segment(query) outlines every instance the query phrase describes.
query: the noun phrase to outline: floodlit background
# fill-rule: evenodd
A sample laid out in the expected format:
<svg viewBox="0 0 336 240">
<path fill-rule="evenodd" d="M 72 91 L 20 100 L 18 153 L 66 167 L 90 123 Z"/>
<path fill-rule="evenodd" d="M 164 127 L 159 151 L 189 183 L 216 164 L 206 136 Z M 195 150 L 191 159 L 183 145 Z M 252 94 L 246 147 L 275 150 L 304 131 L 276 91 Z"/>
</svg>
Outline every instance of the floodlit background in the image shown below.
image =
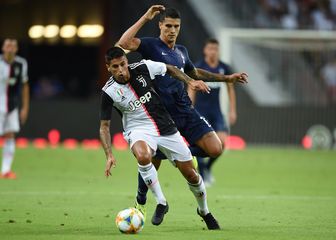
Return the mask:
<svg viewBox="0 0 336 240">
<path fill-rule="evenodd" d="M 89 1 L 54 1 L 50 2 L 35 0 L 2 0 L 0 4 L 0 39 L 14 37 L 18 38 L 20 46 L 19 54 L 28 60 L 32 99 L 29 119 L 19 135 L 29 139 L 42 138 L 47 139 L 50 129 L 56 129 L 60 134 L 60 140 L 70 139 L 96 139 L 98 135 L 99 90 L 108 77 L 104 67 L 103 56 L 105 50 L 116 42 L 123 32 L 143 14 L 151 4 L 160 3 L 178 8 L 182 14 L 182 27 L 178 42 L 188 46 L 191 59 L 196 63 L 202 56 L 202 44 L 207 37 L 217 37 L 221 44 L 222 59 L 233 65 L 235 71 L 247 71 L 250 76 L 250 83 L 246 86 L 236 86 L 238 107 L 238 123 L 231 128 L 232 135 L 238 136 L 248 144 L 262 144 L 291 145 L 311 147 L 334 148 L 336 129 L 336 32 L 336 0 L 312 1 L 289 0 L 215 1 L 190 0 L 186 1 L 109 1 L 105 0 Z M 158 36 L 157 19 L 149 23 L 140 31 L 139 36 Z M 118 133 L 122 129 L 117 116 L 111 132 Z"/>
<path fill-rule="evenodd" d="M 334 240 L 336 235 L 336 151 L 336 0 L 167 0 L 163 1 L 143 0 L 0 0 L 0 42 L 8 37 L 19 39 L 19 54 L 28 60 L 31 97 L 31 105 L 28 120 L 16 139 L 17 148 L 13 168 L 17 175 L 17 180 L 0 179 L 0 240 L 31 239 L 142 239 L 146 240 L 251 239 L 289 239 L 302 240 L 313 239 Z M 123 236 L 115 226 L 114 219 L 119 211 L 133 205 L 137 186 L 137 164 L 122 136 L 121 122 L 118 114 L 114 111 L 111 129 L 117 165 L 109 179 L 104 178 L 105 157 L 99 141 L 99 127 L 100 89 L 108 78 L 103 57 L 106 49 L 114 45 L 124 31 L 134 23 L 152 4 L 162 4 L 179 9 L 182 16 L 182 28 L 177 41 L 188 48 L 191 59 L 195 62 L 202 58 L 203 41 L 212 36 L 221 42 L 221 59 L 232 65 L 235 71 L 246 71 L 249 75 L 249 84 L 236 86 L 238 121 L 231 129 L 230 148 L 239 150 L 225 151 L 214 165 L 213 172 L 216 181 L 207 191 L 209 206 L 222 227 L 221 231 L 206 232 L 204 223 L 196 213 L 196 203 L 184 180 L 176 169 L 164 160 L 159 171 L 160 183 L 171 207 L 161 227 L 154 226 L 149 222 L 156 204 L 150 193 L 147 205 L 147 220 L 143 231 L 135 236 Z M 158 17 L 141 28 L 138 36 L 159 36 Z M 222 90 L 222 109 L 227 112 L 227 97 Z M 139 59 L 139 54 L 130 54 L 130 62 Z M 4 143 L 0 137 L 0 148 Z"/>
</svg>

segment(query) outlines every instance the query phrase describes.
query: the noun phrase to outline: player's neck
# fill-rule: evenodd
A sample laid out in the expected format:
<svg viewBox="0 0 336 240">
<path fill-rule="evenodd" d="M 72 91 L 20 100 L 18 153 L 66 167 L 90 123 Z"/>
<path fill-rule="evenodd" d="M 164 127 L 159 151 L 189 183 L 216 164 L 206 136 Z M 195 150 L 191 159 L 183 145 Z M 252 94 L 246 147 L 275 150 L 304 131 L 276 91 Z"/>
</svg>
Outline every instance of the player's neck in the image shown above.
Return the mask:
<svg viewBox="0 0 336 240">
<path fill-rule="evenodd" d="M 170 48 L 173 49 L 175 45 L 176 42 L 175 41 L 173 42 L 169 42 L 165 40 L 162 36 L 160 36 L 160 40 L 164 43 Z"/>
<path fill-rule="evenodd" d="M 14 61 L 15 56 L 10 54 L 4 54 L 3 57 L 6 62 L 10 64 Z"/>
<path fill-rule="evenodd" d="M 209 58 L 205 58 L 205 61 L 210 67 L 215 68 L 218 66 L 219 62 L 219 60 L 217 59 Z"/>
</svg>

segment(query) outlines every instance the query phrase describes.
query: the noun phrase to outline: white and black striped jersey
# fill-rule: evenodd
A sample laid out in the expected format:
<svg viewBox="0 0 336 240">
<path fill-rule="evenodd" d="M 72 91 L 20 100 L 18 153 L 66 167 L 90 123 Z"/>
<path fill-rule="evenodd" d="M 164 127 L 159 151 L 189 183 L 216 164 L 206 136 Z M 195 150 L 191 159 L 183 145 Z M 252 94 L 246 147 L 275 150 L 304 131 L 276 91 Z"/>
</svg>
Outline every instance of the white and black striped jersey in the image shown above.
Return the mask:
<svg viewBox="0 0 336 240">
<path fill-rule="evenodd" d="M 102 89 L 101 110 L 101 120 L 111 120 L 111 115 L 112 107 L 115 107 L 122 116 L 122 121 L 124 130 L 124 134 L 128 134 L 132 131 L 137 130 L 144 131 L 156 135 L 170 135 L 177 132 L 174 122 L 162 103 L 158 95 L 153 87 L 152 82 L 156 75 L 165 75 L 167 70 L 165 63 L 143 60 L 142 61 L 129 65 L 130 79 L 127 83 L 118 83 L 112 76 Z"/>
<path fill-rule="evenodd" d="M 27 63 L 25 59 L 21 57 L 17 56 L 15 57 L 14 61 L 10 64 L 5 61 L 2 54 L 0 57 L 0 113 L 5 113 L 9 112 L 18 107 L 21 97 L 21 92 L 22 84 L 28 82 L 27 67 Z"/>
</svg>

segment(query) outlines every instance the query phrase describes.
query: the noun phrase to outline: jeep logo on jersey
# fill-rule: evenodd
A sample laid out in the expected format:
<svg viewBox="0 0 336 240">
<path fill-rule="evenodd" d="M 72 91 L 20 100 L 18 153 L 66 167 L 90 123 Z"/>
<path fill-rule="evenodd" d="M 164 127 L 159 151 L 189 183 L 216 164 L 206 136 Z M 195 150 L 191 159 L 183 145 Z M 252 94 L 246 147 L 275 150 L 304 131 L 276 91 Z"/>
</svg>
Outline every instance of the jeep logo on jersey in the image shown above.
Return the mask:
<svg viewBox="0 0 336 240">
<path fill-rule="evenodd" d="M 150 92 L 148 92 L 146 93 L 138 99 L 134 101 L 129 102 L 129 109 L 130 111 L 134 111 L 138 108 L 143 104 L 147 102 L 149 102 L 152 97 Z"/>
<path fill-rule="evenodd" d="M 147 86 L 147 82 L 146 81 L 143 77 L 144 76 L 140 75 L 136 77 L 136 80 L 140 82 L 142 85 L 142 87 L 146 87 Z"/>
</svg>

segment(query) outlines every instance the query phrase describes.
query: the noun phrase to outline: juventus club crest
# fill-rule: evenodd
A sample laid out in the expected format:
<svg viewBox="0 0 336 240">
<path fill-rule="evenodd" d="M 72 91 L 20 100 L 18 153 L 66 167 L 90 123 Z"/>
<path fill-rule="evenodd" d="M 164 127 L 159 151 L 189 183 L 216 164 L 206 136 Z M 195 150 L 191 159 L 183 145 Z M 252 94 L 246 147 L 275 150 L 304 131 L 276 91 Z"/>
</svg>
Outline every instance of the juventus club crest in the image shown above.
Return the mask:
<svg viewBox="0 0 336 240">
<path fill-rule="evenodd" d="M 142 75 L 140 75 L 136 77 L 136 80 L 139 81 L 142 85 L 142 87 L 146 87 L 147 86 L 147 82 L 146 81 Z"/>
</svg>

